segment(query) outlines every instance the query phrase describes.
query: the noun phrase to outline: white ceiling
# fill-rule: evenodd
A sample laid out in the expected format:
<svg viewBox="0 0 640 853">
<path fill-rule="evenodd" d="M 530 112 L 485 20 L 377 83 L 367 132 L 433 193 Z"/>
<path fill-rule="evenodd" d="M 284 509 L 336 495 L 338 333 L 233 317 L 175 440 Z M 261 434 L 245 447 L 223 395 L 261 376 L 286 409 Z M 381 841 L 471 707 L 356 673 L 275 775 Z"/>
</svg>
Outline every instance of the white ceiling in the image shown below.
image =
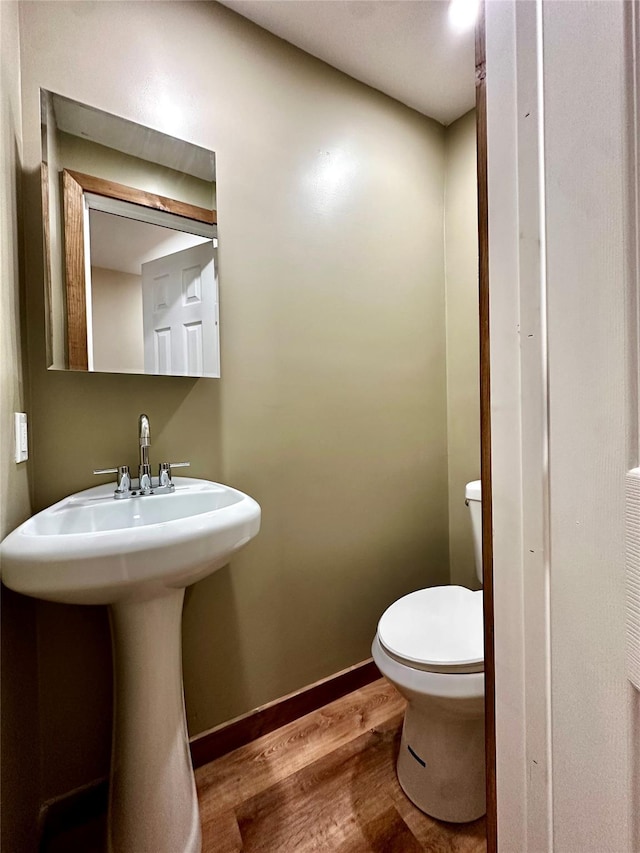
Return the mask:
<svg viewBox="0 0 640 853">
<path fill-rule="evenodd" d="M 208 238 L 198 236 L 100 211 L 90 210 L 90 258 L 92 266 L 115 270 L 131 274 L 141 275 L 141 265 L 145 263 L 207 241 Z"/>
<path fill-rule="evenodd" d="M 473 27 L 462 33 L 455 32 L 448 23 L 448 0 L 219 0 L 224 5 L 285 40 L 358 80 L 447 125 L 471 109 L 475 103 L 475 64 Z"/>
</svg>

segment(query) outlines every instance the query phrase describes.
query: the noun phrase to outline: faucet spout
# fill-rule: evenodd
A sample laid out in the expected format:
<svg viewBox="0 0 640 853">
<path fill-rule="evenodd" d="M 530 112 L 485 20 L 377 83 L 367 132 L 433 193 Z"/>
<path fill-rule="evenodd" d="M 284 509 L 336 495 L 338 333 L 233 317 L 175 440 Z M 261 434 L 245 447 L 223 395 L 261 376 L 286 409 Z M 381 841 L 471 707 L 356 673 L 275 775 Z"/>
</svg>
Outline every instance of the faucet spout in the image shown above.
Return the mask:
<svg viewBox="0 0 640 853">
<path fill-rule="evenodd" d="M 149 466 L 150 433 L 150 428 L 149 419 L 147 415 L 143 413 L 139 417 L 139 424 L 140 466 Z"/>
<path fill-rule="evenodd" d="M 145 414 L 139 415 L 139 439 L 140 453 L 139 476 L 139 488 L 140 494 L 149 494 L 152 489 L 151 468 L 149 462 L 150 432 L 149 417 Z"/>
</svg>

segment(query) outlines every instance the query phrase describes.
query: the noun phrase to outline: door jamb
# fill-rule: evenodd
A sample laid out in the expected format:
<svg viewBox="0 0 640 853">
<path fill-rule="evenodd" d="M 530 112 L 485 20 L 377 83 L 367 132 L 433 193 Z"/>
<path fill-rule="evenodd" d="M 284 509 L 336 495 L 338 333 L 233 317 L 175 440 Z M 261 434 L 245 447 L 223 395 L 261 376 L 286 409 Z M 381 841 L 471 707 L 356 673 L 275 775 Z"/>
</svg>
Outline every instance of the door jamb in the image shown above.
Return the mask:
<svg viewBox="0 0 640 853">
<path fill-rule="evenodd" d="M 479 258 L 480 386 L 481 462 L 482 527 L 485 687 L 485 723 L 486 821 L 487 853 L 497 853 L 496 742 L 494 624 L 492 509 L 491 458 L 490 377 L 488 225 L 486 73 L 485 24 L 484 1 L 480 6 L 475 36 L 476 133 L 477 139 L 478 244 Z"/>
</svg>

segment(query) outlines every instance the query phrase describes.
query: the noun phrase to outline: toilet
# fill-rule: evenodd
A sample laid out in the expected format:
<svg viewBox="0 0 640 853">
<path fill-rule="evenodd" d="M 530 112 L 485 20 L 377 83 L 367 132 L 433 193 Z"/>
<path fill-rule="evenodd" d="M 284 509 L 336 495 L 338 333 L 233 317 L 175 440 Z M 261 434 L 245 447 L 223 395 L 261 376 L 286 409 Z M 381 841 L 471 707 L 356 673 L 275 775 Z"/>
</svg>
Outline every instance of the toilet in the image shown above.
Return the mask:
<svg viewBox="0 0 640 853">
<path fill-rule="evenodd" d="M 449 585 L 418 590 L 401 598 L 389 607 L 381 617 L 372 648 L 373 659 L 381 672 L 407 700 L 397 770 L 399 783 L 410 800 L 424 812 L 439 820 L 460 823 L 475 820 L 485 814 L 484 681 L 483 609 L 482 591 L 472 591 L 461 586 Z M 466 484 L 465 497 L 470 511 L 477 576 L 482 583 L 481 521 L 481 497 L 480 480 Z"/>
</svg>

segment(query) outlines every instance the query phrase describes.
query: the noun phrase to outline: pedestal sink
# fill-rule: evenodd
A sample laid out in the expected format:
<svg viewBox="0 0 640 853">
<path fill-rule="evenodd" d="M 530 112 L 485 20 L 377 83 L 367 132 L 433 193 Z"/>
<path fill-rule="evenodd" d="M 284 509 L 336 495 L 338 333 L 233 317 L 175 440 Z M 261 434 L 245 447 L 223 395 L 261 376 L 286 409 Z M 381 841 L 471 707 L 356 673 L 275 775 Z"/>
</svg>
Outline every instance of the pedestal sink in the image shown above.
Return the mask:
<svg viewBox="0 0 640 853">
<path fill-rule="evenodd" d="M 232 555 L 259 532 L 260 507 L 252 498 L 228 486 L 191 478 L 175 478 L 175 493 L 113 500 L 113 485 L 100 486 L 72 495 L 29 519 L 5 539 L 0 547 L 3 583 L 15 591 L 54 602 L 109 605 L 114 655 L 115 691 L 114 728 L 107 845 L 112 853 L 196 853 L 201 850 L 201 835 L 194 779 L 189 752 L 182 684 L 181 641 L 181 616 L 185 588 L 227 564 Z"/>
</svg>

